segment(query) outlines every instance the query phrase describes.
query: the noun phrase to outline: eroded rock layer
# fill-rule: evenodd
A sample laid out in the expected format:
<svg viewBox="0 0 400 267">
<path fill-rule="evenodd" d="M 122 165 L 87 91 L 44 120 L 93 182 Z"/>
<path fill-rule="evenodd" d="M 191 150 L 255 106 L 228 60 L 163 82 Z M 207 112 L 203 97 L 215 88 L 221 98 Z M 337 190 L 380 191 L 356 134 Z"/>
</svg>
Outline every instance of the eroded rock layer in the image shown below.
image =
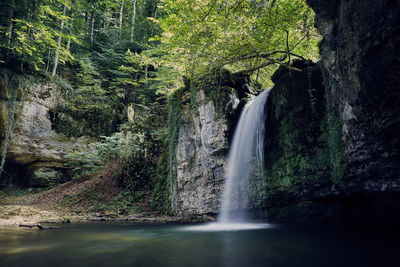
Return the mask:
<svg viewBox="0 0 400 267">
<path fill-rule="evenodd" d="M 4 187 L 13 186 L 47 187 L 65 181 L 66 177 L 63 177 L 63 172 L 66 168 L 66 163 L 72 161 L 71 153 L 87 150 L 92 140 L 86 137 L 75 138 L 66 136 L 55 131 L 50 118 L 50 112 L 60 106 L 64 105 L 61 89 L 58 85 L 50 82 L 44 83 L 35 82 L 20 88 L 12 88 L 12 84 L 7 85 L 3 80 L 1 90 L 2 98 L 0 103 L 2 112 L 0 118 L 2 141 L 2 147 L 5 145 L 7 126 L 10 123 L 9 116 L 11 116 L 10 102 L 15 101 L 14 120 L 10 121 L 16 126 L 8 141 L 8 145 L 5 171 L 1 177 L 0 184 Z M 13 98 L 14 90 L 17 90 L 17 97 Z"/>
</svg>

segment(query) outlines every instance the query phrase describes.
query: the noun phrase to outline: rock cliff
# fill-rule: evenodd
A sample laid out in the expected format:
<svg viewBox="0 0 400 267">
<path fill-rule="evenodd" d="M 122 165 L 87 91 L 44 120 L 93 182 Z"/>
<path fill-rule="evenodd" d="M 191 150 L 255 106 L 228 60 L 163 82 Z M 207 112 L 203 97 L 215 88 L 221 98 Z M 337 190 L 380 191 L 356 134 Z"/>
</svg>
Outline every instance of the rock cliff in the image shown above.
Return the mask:
<svg viewBox="0 0 400 267">
<path fill-rule="evenodd" d="M 178 133 L 176 137 L 176 144 L 173 148 L 173 153 L 175 157 L 172 162 L 173 175 L 172 180 L 172 201 L 173 209 L 178 213 L 183 215 L 204 214 L 210 214 L 217 213 L 219 209 L 221 192 L 224 179 L 224 169 L 230 141 L 240 110 L 244 106 L 239 96 L 245 97 L 247 93 L 252 93 L 248 84 L 250 80 L 246 77 L 233 77 L 229 72 L 224 72 L 221 76 L 213 77 L 207 77 L 204 81 L 182 89 L 182 92 L 175 96 L 178 100 L 176 109 L 181 109 Z"/>
<path fill-rule="evenodd" d="M 308 0 L 309 4 L 316 12 L 318 19 L 316 25 L 323 37 L 320 47 L 322 62 L 326 71 L 325 83 L 342 121 L 341 134 L 345 145 L 344 152 L 344 160 L 346 167 L 346 178 L 356 180 L 364 185 L 362 190 L 391 191 L 399 191 L 390 184 L 383 182 L 399 178 L 400 170 L 400 122 L 399 118 L 400 110 L 399 102 L 400 98 L 400 52 L 398 48 L 400 44 L 400 1 L 386 0 L 346 1 L 326 1 Z M 331 8 L 325 8 L 328 2 Z M 383 178 L 381 183 L 375 183 Z"/>
<path fill-rule="evenodd" d="M 64 104 L 61 89 L 57 84 L 49 82 L 34 82 L 22 86 L 17 84 L 7 83 L 5 77 L 1 77 L 1 92 L 2 98 L 0 104 L 2 112 L 0 117 L 2 148 L 5 146 L 5 135 L 7 126 L 10 122 L 9 117 L 11 115 L 10 102 L 15 101 L 15 128 L 10 137 L 8 144 L 5 170 L 0 179 L 2 187 L 12 185 L 38 187 L 45 187 L 53 185 L 63 181 L 66 179 L 63 175 L 63 171 L 66 167 L 65 163 L 71 160 L 70 153 L 82 150 L 87 150 L 91 140 L 85 137 L 76 138 L 70 137 L 68 138 L 62 134 L 57 133 L 53 128 L 50 118 L 50 111 Z M 13 93 L 17 93 L 17 97 L 13 99 Z M 14 85 L 19 88 L 13 88 Z"/>
<path fill-rule="evenodd" d="M 400 52 L 397 48 L 400 44 L 400 3 L 396 1 L 339 1 L 307 0 L 317 15 L 317 27 L 323 37 L 320 47 L 321 56 L 320 67 L 323 77 L 323 86 L 312 85 L 309 90 L 299 89 L 299 84 L 307 75 L 292 74 L 282 69 L 276 73 L 276 85 L 271 94 L 270 127 L 266 150 L 267 155 L 265 189 L 262 193 L 263 200 L 259 206 L 270 207 L 269 216 L 290 220 L 309 221 L 363 223 L 396 223 L 400 221 L 400 138 L 399 73 Z M 321 75 L 313 71 L 311 77 Z M 308 84 L 303 82 L 301 88 L 306 88 Z"/>
</svg>

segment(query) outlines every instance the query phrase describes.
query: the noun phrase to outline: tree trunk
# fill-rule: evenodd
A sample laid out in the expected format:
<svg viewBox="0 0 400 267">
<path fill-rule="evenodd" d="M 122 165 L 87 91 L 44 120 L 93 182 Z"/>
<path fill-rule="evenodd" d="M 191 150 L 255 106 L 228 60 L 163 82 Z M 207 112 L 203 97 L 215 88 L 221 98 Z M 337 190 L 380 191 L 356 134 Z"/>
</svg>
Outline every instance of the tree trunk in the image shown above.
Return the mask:
<svg viewBox="0 0 400 267">
<path fill-rule="evenodd" d="M 90 38 L 90 42 L 93 43 L 94 37 L 94 25 L 95 21 L 94 12 L 92 12 L 91 23 Z"/>
<path fill-rule="evenodd" d="M 136 12 L 136 8 L 137 0 L 133 0 L 133 10 L 132 19 L 131 34 L 130 42 L 132 43 L 133 42 L 134 30 L 135 26 Z"/>
<path fill-rule="evenodd" d="M 119 39 L 121 39 L 122 31 L 123 14 L 124 2 L 124 0 L 122 0 L 121 3 L 120 13 L 119 22 Z"/>
<path fill-rule="evenodd" d="M 143 18 L 145 15 L 145 13 L 147 1 L 145 0 L 144 0 L 142 4 L 141 15 Z"/>
<path fill-rule="evenodd" d="M 291 64 L 291 56 L 289 44 L 289 32 L 290 31 L 286 30 L 286 46 L 288 58 L 288 66 L 292 65 Z"/>
<path fill-rule="evenodd" d="M 71 42 L 71 38 L 69 38 L 67 44 L 67 48 L 68 52 L 70 50 Z M 69 32 L 71 33 L 73 30 L 73 23 L 74 21 L 72 17 L 70 25 L 70 29 Z"/>
<path fill-rule="evenodd" d="M 62 36 L 60 35 L 58 38 L 57 50 L 56 51 L 54 60 L 54 64 L 52 74 L 52 76 L 55 76 L 58 64 L 59 56 L 60 51 L 61 47 Z M 60 33 L 62 33 L 64 28 L 64 22 L 65 24 L 64 17 L 61 21 Z M 66 5 L 64 5 L 63 13 L 63 17 L 66 15 Z"/>
<path fill-rule="evenodd" d="M 49 49 L 48 57 L 46 67 L 46 73 L 50 72 L 49 71 L 50 65 L 51 54 L 51 50 Z"/>
<path fill-rule="evenodd" d="M 146 63 L 145 70 L 145 82 L 147 85 L 148 75 L 148 66 Z"/>
<path fill-rule="evenodd" d="M 158 7 L 158 2 L 157 0 L 155 8 L 154 19 L 158 18 L 157 17 Z M 154 21 L 152 24 L 150 36 L 153 36 L 154 28 Z"/>
<path fill-rule="evenodd" d="M 15 0 L 11 0 L 9 12 L 8 17 L 8 23 L 9 23 L 7 31 L 8 35 L 8 47 L 10 47 L 11 43 L 11 39 L 13 27 L 13 23 L 12 22 L 15 6 Z"/>
</svg>

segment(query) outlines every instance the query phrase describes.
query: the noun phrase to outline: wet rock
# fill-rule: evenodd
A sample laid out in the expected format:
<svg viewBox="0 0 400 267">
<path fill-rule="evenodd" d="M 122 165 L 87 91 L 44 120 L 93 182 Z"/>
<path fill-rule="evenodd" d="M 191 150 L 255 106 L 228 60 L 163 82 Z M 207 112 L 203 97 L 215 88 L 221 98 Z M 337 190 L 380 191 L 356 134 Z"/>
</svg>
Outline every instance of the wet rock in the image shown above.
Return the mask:
<svg viewBox="0 0 400 267">
<path fill-rule="evenodd" d="M 184 109 L 178 137 L 178 143 L 175 150 L 176 156 L 176 169 L 177 173 L 173 204 L 175 210 L 181 216 L 190 218 L 195 215 L 213 214 L 218 212 L 219 208 L 219 204 L 225 172 L 225 167 L 229 144 L 236 122 L 238 118 L 240 98 L 238 95 L 238 91 L 244 94 L 248 92 L 243 91 L 243 87 L 249 87 L 245 80 L 241 80 L 237 77 L 232 77 L 228 72 L 224 72 L 222 82 L 213 89 L 207 92 L 201 88 L 196 91 L 196 101 L 197 105 L 194 109 L 186 107 Z M 218 97 L 212 96 L 214 92 L 218 92 Z M 192 218 L 185 221 L 193 221 Z M 211 83 L 209 86 L 216 86 Z"/>
<path fill-rule="evenodd" d="M 227 133 L 228 127 L 225 116 L 217 114 L 212 100 L 206 98 L 203 90 L 197 93 L 198 109 L 193 111 L 186 110 L 187 113 L 179 131 L 179 141 L 176 150 L 177 172 L 177 177 L 175 201 L 175 209 L 181 214 L 201 214 L 217 212 L 219 203 L 219 197 L 222 187 L 222 182 L 224 173 L 223 168 L 226 158 L 226 154 L 228 147 L 228 142 Z M 212 171 L 218 169 L 220 170 L 215 172 Z"/>
<path fill-rule="evenodd" d="M 268 188 L 264 205 L 271 208 L 271 216 L 292 221 L 335 223 L 367 224 L 372 223 L 397 225 L 400 221 L 398 210 L 400 203 L 400 104 L 400 49 L 400 36 L 399 32 L 400 18 L 400 2 L 388 0 L 346 1 L 306 0 L 317 14 L 316 25 L 323 38 L 320 44 L 321 59 L 319 63 L 323 74 L 324 91 L 322 98 L 316 97 L 317 106 L 321 98 L 326 104 L 317 109 L 316 116 L 307 111 L 307 92 L 295 85 L 302 79 L 300 74 L 287 75 L 288 71 L 282 68 L 274 75 L 274 82 L 291 89 L 271 93 L 270 121 L 273 125 L 269 133 L 272 140 L 267 141 L 267 171 L 273 172 Z M 281 160 L 286 164 L 276 165 Z"/>
<path fill-rule="evenodd" d="M 398 25 L 400 25 L 400 5 L 399 1 L 383 0 L 353 1 L 339 1 L 307 0 L 315 11 L 318 18 L 316 26 L 324 38 L 321 43 L 321 52 L 322 62 L 326 71 L 325 83 L 330 94 L 331 101 L 337 106 L 337 112 L 342 116 L 342 136 L 345 146 L 344 160 L 346 165 L 346 177 L 351 178 L 362 177 L 363 180 L 373 180 L 385 177 L 392 179 L 399 177 L 400 171 L 400 123 L 398 119 L 400 115 L 400 95 L 398 91 L 400 87 L 400 52 L 398 48 L 400 44 L 400 37 Z M 327 9 L 326 5 L 331 5 L 332 9 Z"/>
</svg>

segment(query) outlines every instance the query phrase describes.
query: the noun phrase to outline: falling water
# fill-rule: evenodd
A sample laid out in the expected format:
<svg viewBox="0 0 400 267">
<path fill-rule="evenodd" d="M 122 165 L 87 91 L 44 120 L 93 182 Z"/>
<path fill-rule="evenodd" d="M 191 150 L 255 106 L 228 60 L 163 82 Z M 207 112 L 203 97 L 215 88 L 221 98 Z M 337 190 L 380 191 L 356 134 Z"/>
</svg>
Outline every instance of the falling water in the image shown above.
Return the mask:
<svg viewBox="0 0 400 267">
<path fill-rule="evenodd" d="M 249 204 L 249 180 L 255 175 L 259 175 L 263 168 L 263 156 L 266 113 L 265 108 L 270 89 L 263 92 L 258 96 L 250 100 L 244 107 L 234 134 L 232 145 L 229 153 L 228 160 L 227 170 L 225 178 L 225 184 L 223 196 L 221 204 L 221 210 L 216 223 L 211 223 L 184 227 L 184 231 L 232 231 L 262 229 L 272 227 L 272 225 L 264 223 L 249 223 L 248 220 L 246 210 Z"/>
<path fill-rule="evenodd" d="M 223 196 L 221 204 L 221 210 L 217 222 L 222 224 L 231 223 L 242 223 L 248 221 L 246 209 L 249 203 L 248 194 L 248 186 L 250 176 L 259 174 L 262 170 L 263 164 L 263 153 L 266 113 L 265 108 L 270 89 L 263 92 L 258 96 L 250 100 L 244 107 L 234 134 L 233 140 L 228 159 L 227 172 L 225 178 L 225 183 Z"/>
</svg>

